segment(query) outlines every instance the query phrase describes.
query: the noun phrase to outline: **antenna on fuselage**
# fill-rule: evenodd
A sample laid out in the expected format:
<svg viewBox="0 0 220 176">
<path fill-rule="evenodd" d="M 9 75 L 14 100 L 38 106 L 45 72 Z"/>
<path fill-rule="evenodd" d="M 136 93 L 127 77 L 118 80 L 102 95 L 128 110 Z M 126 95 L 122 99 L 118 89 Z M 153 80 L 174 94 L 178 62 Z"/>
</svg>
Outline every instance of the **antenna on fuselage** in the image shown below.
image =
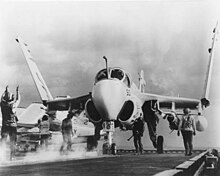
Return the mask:
<svg viewBox="0 0 220 176">
<path fill-rule="evenodd" d="M 139 88 L 140 92 L 144 93 L 145 91 L 146 82 L 144 78 L 144 72 L 142 69 L 141 72 L 139 74 Z"/>
<path fill-rule="evenodd" d="M 108 60 L 104 55 L 103 58 L 105 60 L 106 66 L 107 78 L 109 78 L 108 67 Z"/>
</svg>

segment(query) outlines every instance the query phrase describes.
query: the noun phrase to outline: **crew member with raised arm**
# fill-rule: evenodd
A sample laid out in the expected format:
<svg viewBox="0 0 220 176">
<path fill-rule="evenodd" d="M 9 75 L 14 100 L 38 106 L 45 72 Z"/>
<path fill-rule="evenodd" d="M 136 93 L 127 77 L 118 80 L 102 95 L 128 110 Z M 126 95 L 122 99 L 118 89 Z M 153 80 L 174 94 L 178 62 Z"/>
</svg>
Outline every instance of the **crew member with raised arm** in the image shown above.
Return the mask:
<svg viewBox="0 0 220 176">
<path fill-rule="evenodd" d="M 9 135 L 10 139 L 10 148 L 11 152 L 10 156 L 10 160 L 12 160 L 15 155 L 16 146 L 17 134 L 17 124 L 18 118 L 16 114 L 16 109 L 18 106 L 20 102 L 20 99 L 19 86 L 17 86 L 16 91 L 16 97 L 13 96 L 15 95 L 11 93 L 10 94 L 9 89 L 7 85 L 6 88 L 1 98 L 1 104 L 2 120 L 1 139 L 2 142 L 5 143 L 8 135 Z"/>
</svg>

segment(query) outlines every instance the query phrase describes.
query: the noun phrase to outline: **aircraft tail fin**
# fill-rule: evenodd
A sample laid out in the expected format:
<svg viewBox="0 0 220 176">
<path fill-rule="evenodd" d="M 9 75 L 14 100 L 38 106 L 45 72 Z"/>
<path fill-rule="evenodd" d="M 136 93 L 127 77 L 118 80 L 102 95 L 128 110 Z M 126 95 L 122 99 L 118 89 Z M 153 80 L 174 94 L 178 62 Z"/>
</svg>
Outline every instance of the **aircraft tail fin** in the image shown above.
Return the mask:
<svg viewBox="0 0 220 176">
<path fill-rule="evenodd" d="M 41 98 L 43 102 L 44 103 L 49 100 L 52 100 L 53 98 L 42 76 L 31 54 L 30 55 L 30 50 L 28 50 L 27 46 L 28 45 L 24 43 L 20 37 L 16 37 L 16 40 L 19 44 L 21 48 L 27 63 L 30 70 L 31 74 L 36 86 Z"/>
<path fill-rule="evenodd" d="M 139 91 L 143 93 L 145 92 L 146 80 L 145 82 L 144 76 L 144 72 L 142 69 L 141 72 L 139 74 Z"/>
<path fill-rule="evenodd" d="M 209 54 L 210 52 L 208 67 L 206 75 L 205 83 L 203 93 L 203 98 L 201 99 L 202 107 L 206 107 L 209 106 L 210 103 L 208 99 L 209 99 L 210 86 L 211 82 L 212 70 L 213 66 L 213 62 L 215 46 L 215 42 L 217 41 L 218 27 L 218 21 L 216 25 L 216 26 L 213 31 L 214 34 L 211 48 L 208 49 Z"/>
</svg>

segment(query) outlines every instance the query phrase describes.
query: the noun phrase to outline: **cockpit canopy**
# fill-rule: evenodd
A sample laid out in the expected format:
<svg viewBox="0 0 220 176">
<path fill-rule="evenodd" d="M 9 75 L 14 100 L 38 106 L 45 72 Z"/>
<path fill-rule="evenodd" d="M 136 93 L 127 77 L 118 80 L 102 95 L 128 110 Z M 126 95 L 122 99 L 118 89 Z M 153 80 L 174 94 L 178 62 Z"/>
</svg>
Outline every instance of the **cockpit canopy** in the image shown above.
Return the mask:
<svg viewBox="0 0 220 176">
<path fill-rule="evenodd" d="M 120 68 L 109 68 L 108 72 L 109 74 L 109 79 L 116 79 L 122 81 L 126 86 L 130 87 L 130 81 L 129 77 L 125 72 L 125 71 Z M 95 83 L 96 83 L 101 80 L 106 79 L 108 79 L 107 72 L 107 70 L 105 69 L 101 69 L 103 70 L 99 71 L 97 75 L 96 74 Z"/>
</svg>

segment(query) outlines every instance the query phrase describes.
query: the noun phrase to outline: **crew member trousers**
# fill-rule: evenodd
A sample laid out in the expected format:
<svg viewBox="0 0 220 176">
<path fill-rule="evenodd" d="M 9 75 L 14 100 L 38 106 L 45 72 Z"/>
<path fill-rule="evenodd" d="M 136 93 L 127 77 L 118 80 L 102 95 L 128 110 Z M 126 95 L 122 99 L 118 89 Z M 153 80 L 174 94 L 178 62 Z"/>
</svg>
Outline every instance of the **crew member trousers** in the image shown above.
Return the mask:
<svg viewBox="0 0 220 176">
<path fill-rule="evenodd" d="M 183 139 L 185 150 L 185 154 L 188 155 L 192 154 L 193 146 L 193 132 L 191 131 L 187 131 L 183 130 L 181 131 L 183 138 Z"/>
</svg>

